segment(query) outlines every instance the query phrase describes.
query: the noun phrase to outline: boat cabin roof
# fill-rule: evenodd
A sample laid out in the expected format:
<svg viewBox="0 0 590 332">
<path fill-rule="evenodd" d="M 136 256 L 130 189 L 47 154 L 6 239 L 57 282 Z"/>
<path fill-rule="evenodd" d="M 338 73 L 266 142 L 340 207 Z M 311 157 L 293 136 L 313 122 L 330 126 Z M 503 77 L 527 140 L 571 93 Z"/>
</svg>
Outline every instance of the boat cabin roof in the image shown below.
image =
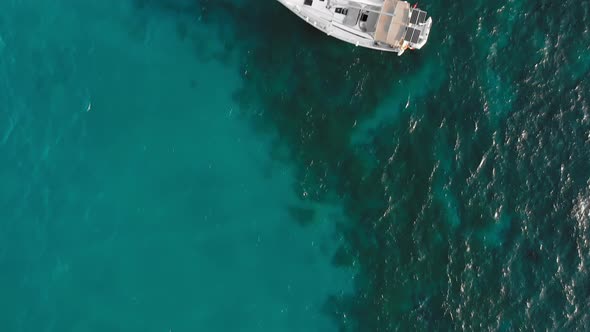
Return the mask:
<svg viewBox="0 0 590 332">
<path fill-rule="evenodd" d="M 407 29 L 410 19 L 408 14 L 410 10 L 410 5 L 408 2 L 395 0 L 385 0 L 380 13 L 375 33 L 375 41 L 386 43 L 390 45 L 399 45 L 403 40 L 404 35 Z"/>
</svg>

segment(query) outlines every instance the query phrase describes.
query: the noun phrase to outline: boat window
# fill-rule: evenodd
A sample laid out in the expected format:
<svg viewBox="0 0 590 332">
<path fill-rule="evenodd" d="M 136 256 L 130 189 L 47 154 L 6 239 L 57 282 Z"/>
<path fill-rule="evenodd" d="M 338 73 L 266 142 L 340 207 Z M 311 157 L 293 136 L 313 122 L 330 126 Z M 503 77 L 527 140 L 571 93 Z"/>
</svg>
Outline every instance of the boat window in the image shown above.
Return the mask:
<svg viewBox="0 0 590 332">
<path fill-rule="evenodd" d="M 335 13 L 340 14 L 347 15 L 348 11 L 348 9 L 338 7 L 338 8 L 335 9 Z"/>
<path fill-rule="evenodd" d="M 305 5 L 311 6 L 313 2 L 313 0 L 305 0 L 304 2 L 304 6 Z"/>
</svg>

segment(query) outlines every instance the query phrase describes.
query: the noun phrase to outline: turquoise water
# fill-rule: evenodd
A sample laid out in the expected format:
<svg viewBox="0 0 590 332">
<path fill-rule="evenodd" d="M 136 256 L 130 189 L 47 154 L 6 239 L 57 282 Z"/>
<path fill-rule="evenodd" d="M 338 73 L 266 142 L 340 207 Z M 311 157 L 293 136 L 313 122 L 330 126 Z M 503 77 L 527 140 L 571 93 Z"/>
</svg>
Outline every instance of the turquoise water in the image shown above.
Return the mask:
<svg viewBox="0 0 590 332">
<path fill-rule="evenodd" d="M 274 1 L 122 0 L 85 1 L 5 0 L 0 3 L 0 331 L 339 331 L 450 330 L 584 330 L 590 326 L 590 48 L 590 6 L 588 2 L 509 1 L 446 1 L 419 3 L 435 20 L 427 47 L 400 57 L 359 49 L 326 37 L 305 24 Z"/>
<path fill-rule="evenodd" d="M 134 3 L 117 1 L 82 2 L 76 1 L 24 1 L 2 3 L 2 63 L 0 73 L 2 97 L 2 137 L 0 256 L 0 330 L 5 331 L 319 331 L 330 330 L 332 323 L 322 312 L 326 297 L 351 291 L 352 273 L 329 264 L 338 239 L 330 223 L 343 217 L 340 205 L 305 203 L 291 187 L 297 181 L 293 164 L 271 157 L 282 152 L 275 133 L 257 133 L 240 116 L 239 106 L 231 96 L 243 83 L 236 68 L 213 59 L 199 58 L 196 51 L 214 51 L 221 46 L 213 41 L 200 48 L 177 36 L 177 25 L 194 19 L 138 10 Z M 313 209 L 313 227 L 301 228 L 295 212 Z M 195 33 L 208 33 L 207 29 L 197 24 L 191 27 Z"/>
</svg>

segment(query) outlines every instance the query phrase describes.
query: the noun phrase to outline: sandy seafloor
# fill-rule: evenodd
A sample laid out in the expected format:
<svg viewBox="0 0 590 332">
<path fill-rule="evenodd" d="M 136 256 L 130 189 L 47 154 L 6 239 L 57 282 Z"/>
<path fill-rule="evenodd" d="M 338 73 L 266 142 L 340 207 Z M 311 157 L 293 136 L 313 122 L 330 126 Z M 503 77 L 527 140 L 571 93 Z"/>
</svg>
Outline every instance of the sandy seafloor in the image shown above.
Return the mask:
<svg viewBox="0 0 590 332">
<path fill-rule="evenodd" d="M 355 48 L 320 34 L 272 0 L 5 0 L 0 2 L 0 331 L 241 331 L 582 330 L 590 328 L 590 3 L 586 1 L 435 1 L 419 3 L 435 20 L 427 47 L 399 56 Z"/>
</svg>

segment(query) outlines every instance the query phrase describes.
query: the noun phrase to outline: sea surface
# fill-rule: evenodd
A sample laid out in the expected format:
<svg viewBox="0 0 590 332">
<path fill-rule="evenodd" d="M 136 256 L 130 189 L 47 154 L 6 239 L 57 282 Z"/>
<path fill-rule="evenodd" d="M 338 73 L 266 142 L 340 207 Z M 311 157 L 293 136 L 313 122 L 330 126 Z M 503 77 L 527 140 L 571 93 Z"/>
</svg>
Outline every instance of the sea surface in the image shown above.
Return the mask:
<svg viewBox="0 0 590 332">
<path fill-rule="evenodd" d="M 569 331 L 590 329 L 590 1 L 509 0 L 425 1 L 419 4 L 434 20 L 429 42 L 423 49 L 400 56 L 361 49 L 327 37 L 271 0 L 5 0 L 0 1 L 0 332 L 26 332 L 343 331 L 481 330 L 486 331 L 543 330 Z"/>
</svg>

